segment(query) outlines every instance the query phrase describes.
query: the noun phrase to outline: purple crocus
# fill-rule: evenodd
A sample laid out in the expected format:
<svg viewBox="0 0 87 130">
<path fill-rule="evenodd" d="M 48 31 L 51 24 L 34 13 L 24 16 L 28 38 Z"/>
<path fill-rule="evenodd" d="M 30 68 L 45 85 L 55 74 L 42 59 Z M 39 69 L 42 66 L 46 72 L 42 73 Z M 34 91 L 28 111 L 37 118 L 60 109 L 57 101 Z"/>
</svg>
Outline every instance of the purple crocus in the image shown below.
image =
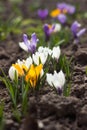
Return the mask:
<svg viewBox="0 0 87 130">
<path fill-rule="evenodd" d="M 43 20 L 47 17 L 48 13 L 48 9 L 39 9 L 37 13 L 38 13 L 38 15 L 41 19 L 42 20 Z"/>
<path fill-rule="evenodd" d="M 57 15 L 59 16 L 57 17 L 60 23 L 62 24 L 66 23 L 67 19 L 66 15 L 62 14 L 59 14 L 61 15 Z"/>
<path fill-rule="evenodd" d="M 81 24 L 76 21 L 72 23 L 74 24 L 71 25 L 71 30 L 73 34 L 74 38 L 78 38 L 86 32 L 86 28 L 84 28 L 80 29 L 81 25 Z"/>
<path fill-rule="evenodd" d="M 29 41 L 27 35 L 25 34 L 23 34 L 23 42 L 20 42 L 19 45 L 21 48 L 28 52 L 35 53 L 36 48 L 37 44 L 37 43 L 39 40 L 37 38 L 35 33 L 34 32 L 31 36 L 31 39 Z"/>
<path fill-rule="evenodd" d="M 63 13 L 64 11 L 67 12 L 69 14 L 74 14 L 76 10 L 75 6 L 68 4 L 64 2 L 63 3 L 59 3 L 57 4 L 57 8 L 61 10 Z"/>
<path fill-rule="evenodd" d="M 54 33 L 55 25 L 52 25 L 52 26 L 48 24 L 45 24 L 44 27 L 44 31 L 46 38 L 46 42 L 49 41 L 50 36 L 53 31 Z"/>
</svg>

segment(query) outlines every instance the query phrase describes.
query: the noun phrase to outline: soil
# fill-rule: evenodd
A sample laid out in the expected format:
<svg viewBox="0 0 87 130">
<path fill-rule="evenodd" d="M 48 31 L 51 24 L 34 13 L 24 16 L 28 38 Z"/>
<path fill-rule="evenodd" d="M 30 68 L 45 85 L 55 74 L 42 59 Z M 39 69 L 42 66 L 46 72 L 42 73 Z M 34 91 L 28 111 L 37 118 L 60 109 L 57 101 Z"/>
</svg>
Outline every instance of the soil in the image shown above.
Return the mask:
<svg viewBox="0 0 87 130">
<path fill-rule="evenodd" d="M 29 114 L 19 123 L 14 119 L 10 109 L 11 107 L 11 103 L 10 98 L 4 84 L 0 81 L 0 100 L 5 102 L 5 107 L 4 109 L 6 122 L 5 123 L 5 130 L 87 130 L 87 76 L 85 70 L 86 70 L 87 62 L 87 39 L 85 34 L 83 42 L 76 46 L 72 42 L 67 46 L 65 46 L 61 48 L 63 53 L 69 58 L 73 55 L 73 62 L 72 60 L 73 68 L 73 73 L 71 86 L 71 92 L 69 97 L 60 96 L 56 95 L 54 91 L 48 86 L 44 87 L 36 94 L 29 96 Z M 5 39 L 7 40 L 0 41 L 0 67 L 4 70 L 6 74 L 8 74 L 8 70 L 12 63 L 15 63 L 19 57 L 21 59 L 26 57 L 26 56 L 25 52 L 20 49 L 17 43 L 21 40 L 21 36 L 20 35 L 16 36 L 9 34 L 9 36 Z M 37 17 L 35 13 L 31 15 L 29 12 L 27 5 L 33 4 L 34 1 L 30 0 L 25 0 L 20 4 L 18 6 L 22 13 L 24 18 L 27 17 L 31 17 L 34 19 L 38 18 Z M 83 11 L 82 12 L 86 11 L 87 7 L 87 0 L 76 0 L 75 2 L 72 0 L 66 0 L 66 2 L 67 2 L 80 5 L 79 6 L 79 11 Z M 39 4 L 40 7 L 42 5 L 49 8 L 50 10 L 56 6 L 57 0 L 52 1 L 52 0 L 41 0 Z M 6 1 L 1 1 L 5 4 L 6 8 L 3 14 L 2 15 L 2 20 L 7 19 L 7 12 L 10 16 L 11 12 L 11 8 L 12 6 L 8 0 Z M 81 21 L 84 25 L 86 28 L 86 23 L 87 23 L 86 19 L 82 19 Z M 1 71 L 0 75 L 2 75 Z"/>
</svg>

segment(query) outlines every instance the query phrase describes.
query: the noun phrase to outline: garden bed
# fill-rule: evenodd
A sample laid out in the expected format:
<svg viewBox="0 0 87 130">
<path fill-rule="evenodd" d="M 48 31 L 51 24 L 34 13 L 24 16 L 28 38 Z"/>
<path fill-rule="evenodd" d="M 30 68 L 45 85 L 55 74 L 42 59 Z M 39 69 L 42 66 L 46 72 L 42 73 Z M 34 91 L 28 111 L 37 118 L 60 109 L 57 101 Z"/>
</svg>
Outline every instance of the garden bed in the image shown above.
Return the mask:
<svg viewBox="0 0 87 130">
<path fill-rule="evenodd" d="M 21 116 L 21 120 L 15 118 L 13 113 L 12 110 L 12 103 L 9 95 L 5 85 L 0 80 L 0 101 L 5 103 L 4 104 L 4 116 L 5 130 L 87 130 L 87 76 L 86 72 L 87 66 L 87 43 L 86 32 L 80 41 L 82 42 L 78 44 L 74 44 L 72 40 L 68 43 L 60 46 L 62 54 L 66 55 L 67 59 L 70 59 L 72 56 L 71 67 L 71 71 L 72 75 L 70 81 L 71 85 L 71 89 L 70 94 L 68 97 L 62 96 L 55 94 L 55 91 L 48 85 L 47 84 L 40 89 L 40 91 L 34 92 L 29 94 L 29 106 L 28 111 L 26 116 L 22 117 Z M 21 13 L 22 20 L 24 20 L 21 27 L 15 31 L 16 27 L 11 26 L 11 23 L 6 25 L 5 30 L 6 28 L 6 33 L 4 29 L 3 30 L 3 35 L 1 30 L 0 39 L 0 68 L 4 70 L 5 73 L 8 77 L 8 71 L 10 66 L 18 60 L 16 59 L 23 59 L 27 58 L 27 54 L 19 47 L 18 42 L 22 41 L 22 37 L 23 33 L 27 33 L 29 36 L 33 33 L 34 29 L 34 28 L 38 30 L 38 20 L 36 12 L 35 12 L 38 8 L 43 6 L 51 10 L 55 8 L 57 1 L 57 0 L 50 2 L 48 2 L 52 0 L 45 0 L 46 2 L 42 0 L 41 0 L 39 5 L 37 1 L 35 5 L 33 5 L 33 1 L 30 1 L 26 0 L 21 2 L 23 3 L 17 3 L 18 5 L 17 7 L 12 5 L 12 3 L 8 1 L 4 2 L 4 1 L 0 2 L 3 6 L 4 4 L 8 7 L 3 7 L 5 8 L 4 13 L 2 13 L 2 22 L 9 19 L 9 23 L 11 19 L 15 20 L 14 19 L 17 14 L 19 18 L 19 21 L 17 27 L 20 23 L 20 15 Z M 79 20 L 83 25 L 83 26 L 87 27 L 86 23 L 87 14 L 85 13 L 87 4 L 86 5 L 86 0 L 82 1 L 77 0 L 74 2 L 75 1 L 70 1 L 71 4 L 79 6 L 77 18 L 76 20 Z M 20 112 L 21 105 L 20 102 L 17 107 Z M 31 25 L 33 29 L 30 28 L 31 32 L 30 33 L 28 29 Z M 40 30 L 36 32 L 39 37 L 40 34 Z M 49 23 L 50 19 L 50 17 L 45 21 Z M 83 13 L 83 18 L 81 13 L 81 18 L 79 12 Z M 28 18 L 29 18 L 28 24 L 24 24 L 26 23 Z M 0 72 L 0 75 L 3 76 L 2 72 Z M 8 12 L 9 16 L 8 17 L 6 12 Z M 31 3 L 32 7 L 30 9 L 30 5 Z M 12 10 L 15 12 L 12 14 Z M 8 25 L 10 29 L 8 29 L 7 25 Z M 19 8 L 21 10 L 18 12 Z M 29 3 L 29 7 L 27 6 Z M 69 2 L 68 0 L 66 1 Z M 30 10 L 31 12 L 28 11 Z M 11 17 L 13 14 L 12 18 Z M 41 41 L 41 36 L 40 39 Z"/>
</svg>

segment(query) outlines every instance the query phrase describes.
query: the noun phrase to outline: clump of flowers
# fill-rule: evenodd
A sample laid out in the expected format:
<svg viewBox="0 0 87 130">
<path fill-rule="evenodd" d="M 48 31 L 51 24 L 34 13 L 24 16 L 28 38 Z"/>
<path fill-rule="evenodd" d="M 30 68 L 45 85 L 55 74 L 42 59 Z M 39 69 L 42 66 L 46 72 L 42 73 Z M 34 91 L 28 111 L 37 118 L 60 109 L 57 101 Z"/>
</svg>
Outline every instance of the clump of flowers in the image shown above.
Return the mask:
<svg viewBox="0 0 87 130">
<path fill-rule="evenodd" d="M 86 31 L 86 28 L 82 28 L 81 30 L 81 24 L 79 22 L 75 21 L 74 21 L 71 26 L 71 31 L 73 35 L 74 38 L 74 42 L 77 43 L 79 42 L 79 37 L 83 35 Z"/>
<path fill-rule="evenodd" d="M 32 61 L 31 57 L 27 58 L 24 62 L 24 60 L 22 61 L 18 60 L 18 62 L 14 64 L 13 63 L 9 70 L 9 76 L 11 79 L 12 80 L 17 80 L 14 78 L 17 78 L 18 81 L 18 78 L 24 77 L 24 82 L 28 83 L 29 81 L 29 87 L 31 87 L 36 88 L 37 86 L 36 85 L 38 81 L 38 80 L 43 74 L 43 65 L 42 64 L 34 65 Z M 15 76 L 16 73 L 16 77 Z"/>
<path fill-rule="evenodd" d="M 48 15 L 48 9 L 39 9 L 37 13 L 39 17 L 42 21 L 46 19 Z"/>
<path fill-rule="evenodd" d="M 57 4 L 57 8 L 55 9 L 50 13 L 51 17 L 56 18 L 60 21 L 59 22 L 63 24 L 66 23 L 67 19 L 66 13 L 67 14 L 74 14 L 76 9 L 75 8 L 73 5 L 68 4 L 64 2 L 63 3 L 59 3 Z"/>
<path fill-rule="evenodd" d="M 37 44 L 38 40 L 35 33 L 33 33 L 30 40 L 28 40 L 28 38 L 26 34 L 23 35 L 23 39 L 24 41 L 19 43 L 19 46 L 27 52 L 32 54 L 27 57 L 27 58 L 22 60 L 18 59 L 16 63 L 12 64 L 8 71 L 9 77 L 9 78 L 2 72 L 4 76 L 4 78 L 0 77 L 0 78 L 5 84 L 7 88 L 11 98 L 13 105 L 14 108 L 17 109 L 17 106 L 20 101 L 21 106 L 21 110 L 24 114 L 25 113 L 28 105 L 28 100 L 29 92 L 39 91 L 42 86 L 45 87 L 45 83 L 47 82 L 57 93 L 58 94 L 63 94 L 64 87 L 65 83 L 65 76 L 62 69 L 63 69 L 63 65 L 61 68 L 59 63 L 61 55 L 61 50 L 59 46 L 55 46 L 51 49 L 48 47 L 39 46 L 37 50 L 36 49 Z M 48 37 L 49 37 L 52 32 L 57 32 L 55 31 L 59 30 L 59 25 L 53 25 L 52 26 L 52 27 L 46 24 L 45 23 L 44 29 L 48 39 Z M 61 65 L 64 64 L 64 60 L 61 60 Z M 55 26 L 56 26 L 56 30 L 55 27 Z"/>
</svg>

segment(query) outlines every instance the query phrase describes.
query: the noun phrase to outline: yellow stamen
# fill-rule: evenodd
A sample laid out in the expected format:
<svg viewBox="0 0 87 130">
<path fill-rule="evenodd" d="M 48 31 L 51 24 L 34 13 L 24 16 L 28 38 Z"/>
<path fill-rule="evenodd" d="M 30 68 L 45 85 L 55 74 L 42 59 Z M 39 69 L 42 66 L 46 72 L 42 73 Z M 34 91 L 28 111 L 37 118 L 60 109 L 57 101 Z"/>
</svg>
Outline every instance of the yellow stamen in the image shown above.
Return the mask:
<svg viewBox="0 0 87 130">
<path fill-rule="evenodd" d="M 60 14 L 61 14 L 61 10 L 57 9 L 53 10 L 50 14 L 50 16 L 55 18 L 56 17 Z"/>
</svg>

